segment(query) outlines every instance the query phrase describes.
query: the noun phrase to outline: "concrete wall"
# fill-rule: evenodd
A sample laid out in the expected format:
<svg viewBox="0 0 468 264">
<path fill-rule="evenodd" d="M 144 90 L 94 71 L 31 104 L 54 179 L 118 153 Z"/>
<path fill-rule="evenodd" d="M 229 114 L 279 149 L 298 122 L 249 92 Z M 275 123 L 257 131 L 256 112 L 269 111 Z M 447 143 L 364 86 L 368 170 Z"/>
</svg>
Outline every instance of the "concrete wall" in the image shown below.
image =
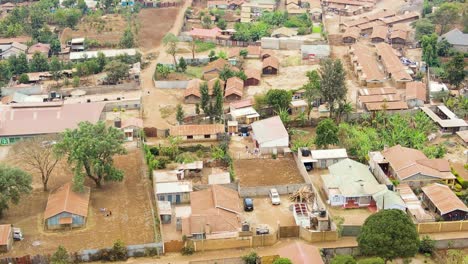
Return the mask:
<svg viewBox="0 0 468 264">
<path fill-rule="evenodd" d="M 85 86 L 74 88 L 63 88 L 58 91 L 64 95 L 70 95 L 71 92 L 78 89 L 86 91 L 86 95 L 101 94 L 112 93 L 130 91 L 139 90 L 140 87 L 139 83 L 133 81 L 133 82 L 126 83 L 114 85 L 101 85 L 89 86 Z"/>
<path fill-rule="evenodd" d="M 337 241 L 338 239 L 338 235 L 337 231 L 323 231 L 319 232 L 317 231 L 313 231 L 300 227 L 299 233 L 299 237 L 304 240 L 310 242 L 316 242 L 333 241 Z"/>
<path fill-rule="evenodd" d="M 195 251 L 201 251 L 218 250 L 227 249 L 244 248 L 248 248 L 266 246 L 270 246 L 275 244 L 278 240 L 276 231 L 275 233 L 267 235 L 252 236 L 232 238 L 220 239 L 196 240 L 190 240 L 194 247 Z"/>
<path fill-rule="evenodd" d="M 347 236 L 356 237 L 359 233 L 361 229 L 361 226 L 349 225 L 343 225 L 342 228 L 343 228 L 342 232 L 342 236 Z"/>
<path fill-rule="evenodd" d="M 238 191 L 240 187 L 239 188 L 238 182 L 232 182 L 234 183 L 222 184 L 218 184 L 221 186 L 232 189 L 233 190 Z M 198 185 L 194 185 L 193 188 L 194 191 L 198 191 L 206 189 L 210 187 L 212 185 L 208 184 L 196 184 Z"/>
<path fill-rule="evenodd" d="M 468 231 L 468 220 L 464 220 L 466 221 L 451 221 L 453 222 L 448 221 L 440 222 L 424 223 L 420 223 L 415 226 L 420 234 L 431 233 L 449 232 Z"/>
<path fill-rule="evenodd" d="M 189 81 L 158 81 L 154 80 L 154 85 L 156 88 L 165 89 L 186 89 L 187 86 Z"/>
<path fill-rule="evenodd" d="M 269 186 L 247 187 L 240 187 L 239 189 L 239 193 L 241 197 L 249 197 L 264 196 L 268 196 L 270 188 L 271 189 L 275 187 L 280 195 L 289 194 L 293 193 L 305 186 L 310 186 L 310 184 L 289 184 L 287 185 L 275 185 Z"/>
<path fill-rule="evenodd" d="M 1 88 L 1 92 L 2 96 L 6 96 L 14 94 L 16 92 L 23 93 L 21 94 L 28 95 L 38 95 L 42 94 L 44 89 L 39 85 L 31 85 L 31 86 L 19 88 L 11 87 L 3 87 Z"/>
<path fill-rule="evenodd" d="M 115 110 L 113 109 L 122 109 L 131 110 L 140 109 L 141 107 L 141 101 L 140 99 L 136 99 L 134 100 L 124 100 L 108 102 L 106 104 L 103 111 L 106 112 L 111 112 Z"/>
<path fill-rule="evenodd" d="M 162 242 L 159 243 L 152 243 L 137 245 L 131 245 L 127 246 L 128 254 L 129 257 L 132 257 L 140 255 L 142 256 L 145 252 L 145 249 L 150 248 L 156 248 L 159 253 L 157 254 L 160 255 L 164 253 L 164 247 Z M 79 259 L 80 257 L 83 262 L 87 262 L 92 261 L 99 251 L 99 249 L 87 249 L 89 250 L 85 250 L 78 252 Z M 109 249 L 111 248 L 106 248 Z"/>
</svg>

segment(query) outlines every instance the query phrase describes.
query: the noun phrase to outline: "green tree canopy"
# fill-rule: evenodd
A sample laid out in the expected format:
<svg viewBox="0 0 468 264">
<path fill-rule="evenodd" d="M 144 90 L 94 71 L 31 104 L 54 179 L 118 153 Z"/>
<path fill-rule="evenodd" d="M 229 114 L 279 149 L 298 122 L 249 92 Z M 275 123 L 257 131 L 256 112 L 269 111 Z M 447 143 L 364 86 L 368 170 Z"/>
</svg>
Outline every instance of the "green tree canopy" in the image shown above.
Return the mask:
<svg viewBox="0 0 468 264">
<path fill-rule="evenodd" d="M 51 264 L 67 264 L 71 263 L 70 258 L 70 257 L 67 251 L 63 246 L 59 246 L 56 252 L 51 256 L 50 261 Z"/>
<path fill-rule="evenodd" d="M 76 130 L 66 130 L 62 135 L 62 140 L 55 145 L 56 150 L 59 155 L 67 155 L 68 163 L 73 166 L 73 170 L 75 175 L 73 180 L 75 188 L 81 189 L 83 185 L 85 177 L 87 177 L 94 181 L 97 187 L 101 187 L 102 180 L 109 181 L 122 181 L 124 176 L 123 172 L 115 167 L 113 161 L 113 156 L 121 154 L 125 154 L 126 151 L 123 145 L 124 141 L 124 136 L 121 130 L 113 127 L 107 127 L 103 121 L 96 124 L 92 124 L 88 122 L 81 122 Z"/>
<path fill-rule="evenodd" d="M 22 84 L 26 84 L 29 83 L 29 76 L 25 73 L 23 73 L 19 76 L 18 81 L 18 82 Z"/>
<path fill-rule="evenodd" d="M 363 255 L 378 256 L 387 261 L 399 257 L 412 257 L 418 252 L 419 244 L 419 237 L 414 224 L 408 215 L 403 211 L 396 209 L 391 209 L 387 210 L 382 210 L 368 217 L 361 229 L 361 231 L 357 238 L 358 244 L 360 251 Z"/>
<path fill-rule="evenodd" d="M 427 65 L 431 67 L 436 66 L 439 64 L 437 52 L 437 35 L 434 33 L 430 35 L 426 35 L 421 38 L 422 53 L 422 57 L 423 59 L 427 64 Z"/>
<path fill-rule="evenodd" d="M 177 120 L 179 124 L 183 124 L 184 119 L 184 115 L 185 115 L 182 107 L 181 104 L 179 104 L 177 105 L 176 116 L 176 120 Z"/>
<path fill-rule="evenodd" d="M 18 56 L 18 57 L 14 55 L 9 57 L 8 60 L 8 62 L 10 66 L 10 68 L 13 74 L 20 75 L 20 74 L 29 72 L 28 62 L 27 59 L 26 54 L 22 53 Z"/>
<path fill-rule="evenodd" d="M 162 42 L 166 49 L 166 52 L 172 56 L 173 58 L 174 65 L 177 69 L 177 63 L 176 58 L 175 56 L 177 52 L 177 48 L 179 40 L 178 39 L 175 35 L 171 33 L 167 33 L 163 38 Z"/>
<path fill-rule="evenodd" d="M 304 97 L 307 104 L 307 119 L 310 119 L 310 114 L 312 109 L 312 105 L 314 101 L 318 100 L 320 97 L 321 86 L 319 73 L 315 70 L 311 71 L 310 71 L 306 74 L 309 80 L 305 85 L 303 85 L 302 89 L 304 89 Z"/>
<path fill-rule="evenodd" d="M 289 109 L 291 101 L 292 101 L 292 96 L 290 91 L 278 89 L 272 89 L 267 92 L 266 97 L 267 98 L 265 98 L 268 105 L 274 108 L 275 111 L 278 112 L 282 109 Z"/>
<path fill-rule="evenodd" d="M 47 71 L 49 70 L 49 66 L 47 57 L 42 53 L 36 52 L 35 54 L 34 52 L 32 59 L 30 63 L 30 71 L 33 72 L 40 72 Z"/>
<path fill-rule="evenodd" d="M 130 48 L 134 47 L 135 44 L 134 35 L 130 27 L 127 27 L 125 30 L 123 35 L 120 41 L 120 46 L 123 48 Z"/>
<path fill-rule="evenodd" d="M 346 99 L 347 89 L 345 82 L 346 73 L 340 60 L 327 59 L 321 62 L 321 67 L 319 71 L 320 77 L 320 89 L 321 95 L 323 100 L 328 103 L 331 115 L 334 114 L 335 105 L 340 103 Z"/>
<path fill-rule="evenodd" d="M 105 70 L 107 74 L 107 81 L 112 84 L 116 84 L 117 83 L 121 80 L 126 78 L 128 75 L 128 69 L 129 71 L 128 65 L 124 63 L 119 61 L 113 60 L 105 66 Z"/>
<path fill-rule="evenodd" d="M 334 122 L 332 119 L 327 118 L 327 119 L 320 121 L 317 126 L 315 144 L 316 144 L 318 148 L 327 148 L 329 144 L 330 145 L 336 144 L 339 142 L 338 137 L 338 127 Z"/>
<path fill-rule="evenodd" d="M 3 211 L 9 208 L 9 203 L 17 204 L 23 194 L 28 194 L 32 189 L 32 178 L 30 174 L 20 169 L 2 164 L 0 164 L 0 218 L 3 214 Z"/>
<path fill-rule="evenodd" d="M 454 3 L 444 3 L 439 6 L 431 16 L 432 22 L 438 25 L 439 25 L 440 29 L 439 34 L 441 35 L 447 32 L 453 24 L 457 23 L 460 17 L 460 9 L 458 4 Z"/>
<path fill-rule="evenodd" d="M 466 71 L 464 69 L 466 64 L 465 63 L 463 54 L 459 53 L 457 53 L 445 66 L 445 70 L 447 73 L 447 81 L 452 85 L 458 88 L 460 85 L 464 80 L 466 75 Z"/>
<path fill-rule="evenodd" d="M 273 264 L 293 264 L 291 260 L 288 258 L 277 258 L 274 262 L 273 260 Z"/>
</svg>

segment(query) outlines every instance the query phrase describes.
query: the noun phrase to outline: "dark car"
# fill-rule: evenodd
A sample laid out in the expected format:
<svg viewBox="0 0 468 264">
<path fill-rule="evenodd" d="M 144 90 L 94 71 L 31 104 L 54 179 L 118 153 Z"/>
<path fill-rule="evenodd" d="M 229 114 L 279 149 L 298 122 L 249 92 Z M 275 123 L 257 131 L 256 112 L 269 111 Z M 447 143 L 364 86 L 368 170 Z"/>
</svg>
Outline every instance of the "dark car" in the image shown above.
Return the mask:
<svg viewBox="0 0 468 264">
<path fill-rule="evenodd" d="M 262 235 L 269 234 L 269 230 L 268 226 L 262 225 L 258 226 L 256 228 L 256 234 L 258 235 Z"/>
<path fill-rule="evenodd" d="M 253 211 L 254 207 L 253 204 L 253 200 L 250 198 L 244 198 L 244 210 L 247 211 Z"/>
</svg>

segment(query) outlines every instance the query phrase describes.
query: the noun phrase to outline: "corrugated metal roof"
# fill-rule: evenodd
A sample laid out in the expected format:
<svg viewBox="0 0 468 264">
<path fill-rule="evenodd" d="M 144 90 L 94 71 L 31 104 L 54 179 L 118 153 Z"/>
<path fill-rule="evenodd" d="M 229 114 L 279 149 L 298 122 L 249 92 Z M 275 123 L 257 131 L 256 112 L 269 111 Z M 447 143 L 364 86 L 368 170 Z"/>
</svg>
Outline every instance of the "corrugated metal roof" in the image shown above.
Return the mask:
<svg viewBox="0 0 468 264">
<path fill-rule="evenodd" d="M 170 129 L 170 135 L 173 136 L 179 136 L 200 135 L 214 135 L 219 133 L 223 133 L 225 132 L 224 125 L 222 124 L 208 124 L 204 125 L 185 125 L 175 126 Z"/>
<path fill-rule="evenodd" d="M 87 217 L 88 213 L 88 209 L 90 196 L 90 188 L 85 186 L 83 193 L 74 192 L 72 189 L 72 183 L 67 183 L 50 194 L 48 200 L 46 208 L 44 214 L 44 219 L 46 220 L 54 216 L 63 212 L 67 212 L 76 215 Z"/>
<path fill-rule="evenodd" d="M 12 225 L 6 224 L 2 225 L 0 225 L 0 245 L 7 245 L 9 243 L 8 239 L 12 231 L 11 226 Z"/>
<path fill-rule="evenodd" d="M 275 116 L 270 118 L 265 119 L 252 123 L 252 128 L 255 140 L 260 144 L 270 141 L 285 138 L 290 138 L 279 116 Z"/>
<path fill-rule="evenodd" d="M 422 190 L 424 193 L 437 208 L 441 213 L 443 215 L 451 212 L 457 210 L 468 212 L 468 208 L 452 191 L 448 186 L 436 183 L 428 186 L 422 187 Z"/>
</svg>

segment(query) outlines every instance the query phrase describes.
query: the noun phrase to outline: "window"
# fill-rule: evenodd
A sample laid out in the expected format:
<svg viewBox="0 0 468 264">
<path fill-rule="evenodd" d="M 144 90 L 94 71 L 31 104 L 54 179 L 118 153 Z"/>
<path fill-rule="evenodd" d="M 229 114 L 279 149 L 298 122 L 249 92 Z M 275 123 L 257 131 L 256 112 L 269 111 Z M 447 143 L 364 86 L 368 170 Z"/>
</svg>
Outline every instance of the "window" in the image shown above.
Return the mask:
<svg viewBox="0 0 468 264">
<path fill-rule="evenodd" d="M 187 139 L 193 139 L 193 135 L 189 135 L 188 137 L 187 135 Z"/>
<path fill-rule="evenodd" d="M 206 139 L 208 139 L 212 136 L 208 134 L 209 135 L 204 135 L 205 140 Z"/>
</svg>

